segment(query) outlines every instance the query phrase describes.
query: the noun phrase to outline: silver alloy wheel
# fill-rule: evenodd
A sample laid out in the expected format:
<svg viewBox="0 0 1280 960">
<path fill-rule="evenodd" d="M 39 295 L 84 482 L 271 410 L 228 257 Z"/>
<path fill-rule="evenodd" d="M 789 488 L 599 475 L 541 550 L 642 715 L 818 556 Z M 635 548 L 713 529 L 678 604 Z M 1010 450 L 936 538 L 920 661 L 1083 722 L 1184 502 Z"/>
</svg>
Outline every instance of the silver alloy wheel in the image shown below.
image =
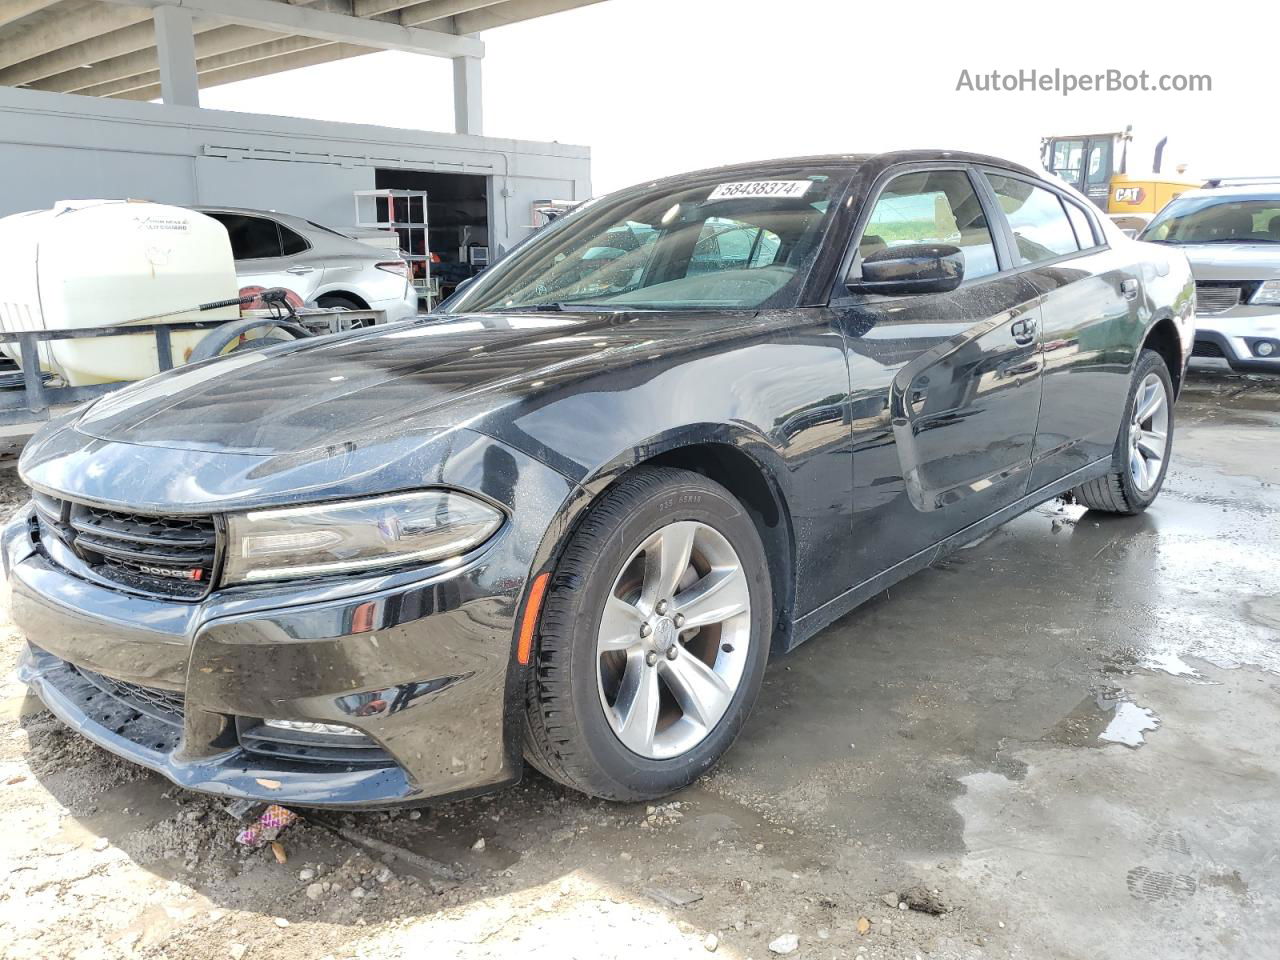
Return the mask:
<svg viewBox="0 0 1280 960">
<path fill-rule="evenodd" d="M 1130 450 L 1129 469 L 1136 488 L 1144 493 L 1152 489 L 1159 478 L 1169 445 L 1169 403 L 1164 383 L 1155 372 L 1148 374 L 1139 386 L 1135 399 L 1129 432 Z"/>
<path fill-rule="evenodd" d="M 710 525 L 695 521 L 676 521 L 656 530 L 635 550 L 617 574 L 605 604 L 598 632 L 597 673 L 600 701 L 614 733 L 628 749 L 648 759 L 671 759 L 701 744 L 724 716 L 743 677 L 751 638 L 750 590 L 740 559 L 728 540 Z"/>
</svg>

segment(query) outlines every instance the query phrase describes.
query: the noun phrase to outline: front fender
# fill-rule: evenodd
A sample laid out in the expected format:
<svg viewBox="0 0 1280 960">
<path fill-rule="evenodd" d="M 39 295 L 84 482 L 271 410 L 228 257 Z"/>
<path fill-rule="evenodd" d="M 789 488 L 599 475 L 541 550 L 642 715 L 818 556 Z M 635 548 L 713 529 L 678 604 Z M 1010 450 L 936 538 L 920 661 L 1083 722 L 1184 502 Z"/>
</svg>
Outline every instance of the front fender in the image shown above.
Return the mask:
<svg viewBox="0 0 1280 960">
<path fill-rule="evenodd" d="M 690 423 L 646 438 L 620 451 L 584 475 L 571 495 L 564 500 L 536 553 L 532 575 L 544 570 L 551 570 L 572 532 L 590 507 L 620 476 L 641 465 L 679 451 L 708 446 L 729 447 L 747 456 L 758 466 L 785 516 L 787 501 L 776 479 L 783 468 L 782 460 L 762 436 L 740 424 Z"/>
<path fill-rule="evenodd" d="M 1181 251 L 1171 250 L 1151 244 L 1143 244 L 1149 253 L 1148 259 L 1143 262 L 1143 287 L 1145 292 L 1147 324 L 1142 333 L 1142 343 L 1147 340 L 1156 326 L 1163 320 L 1171 319 L 1178 334 L 1183 372 L 1190 359 L 1195 339 L 1195 310 L 1196 290 L 1194 276 L 1188 259 Z"/>
</svg>

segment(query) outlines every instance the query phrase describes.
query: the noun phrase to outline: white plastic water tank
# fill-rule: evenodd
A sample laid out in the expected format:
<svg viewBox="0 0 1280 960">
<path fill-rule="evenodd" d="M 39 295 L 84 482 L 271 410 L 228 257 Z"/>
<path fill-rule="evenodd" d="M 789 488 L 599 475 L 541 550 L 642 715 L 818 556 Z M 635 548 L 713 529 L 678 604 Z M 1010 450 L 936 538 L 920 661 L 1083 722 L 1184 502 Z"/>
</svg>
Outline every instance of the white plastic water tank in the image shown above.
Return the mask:
<svg viewBox="0 0 1280 960">
<path fill-rule="evenodd" d="M 164 314 L 163 321 L 239 319 L 238 305 L 198 313 L 193 308 L 200 304 L 237 298 L 239 289 L 227 232 L 220 223 L 198 212 L 162 204 L 124 200 L 61 201 L 51 209 L 0 217 L 0 328 L 8 332 L 33 329 L 62 329 L 123 325 Z M 142 379 L 159 371 L 154 335 L 150 334 L 51 341 L 40 349 L 42 367 L 74 385 Z M 182 364 L 207 331 L 174 332 L 172 346 L 174 364 Z M 3 353 L 19 360 L 17 343 L 3 345 Z"/>
</svg>

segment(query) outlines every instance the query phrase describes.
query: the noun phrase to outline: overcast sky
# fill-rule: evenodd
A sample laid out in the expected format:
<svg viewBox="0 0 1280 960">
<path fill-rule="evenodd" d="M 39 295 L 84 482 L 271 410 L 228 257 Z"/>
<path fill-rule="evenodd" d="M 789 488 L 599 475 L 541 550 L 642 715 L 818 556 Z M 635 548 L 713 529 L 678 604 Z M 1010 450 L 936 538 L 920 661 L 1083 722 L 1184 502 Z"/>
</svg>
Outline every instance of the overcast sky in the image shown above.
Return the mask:
<svg viewBox="0 0 1280 960">
<path fill-rule="evenodd" d="M 594 189 L 599 194 L 658 175 L 733 161 L 818 152 L 860 152 L 902 147 L 945 147 L 986 151 L 1033 164 L 1042 135 L 1134 128 L 1138 166 L 1149 170 L 1151 144 L 1168 135 L 1167 160 L 1187 163 L 1190 176 L 1280 174 L 1275 127 L 1277 83 L 1272 39 L 1280 14 L 1269 5 L 1219 2 L 1182 16 L 1173 3 L 1118 1 L 1106 6 L 957 2 L 866 3 L 841 0 L 608 0 L 592 6 L 484 33 L 484 122 L 487 135 L 585 144 L 592 148 Z M 205 107 L 439 130 L 452 130 L 451 68 L 448 60 L 386 52 L 201 91 Z M 980 93 L 955 90 L 961 73 L 1031 70 L 1089 73 L 1108 69 L 1212 75 L 1212 93 Z"/>
</svg>

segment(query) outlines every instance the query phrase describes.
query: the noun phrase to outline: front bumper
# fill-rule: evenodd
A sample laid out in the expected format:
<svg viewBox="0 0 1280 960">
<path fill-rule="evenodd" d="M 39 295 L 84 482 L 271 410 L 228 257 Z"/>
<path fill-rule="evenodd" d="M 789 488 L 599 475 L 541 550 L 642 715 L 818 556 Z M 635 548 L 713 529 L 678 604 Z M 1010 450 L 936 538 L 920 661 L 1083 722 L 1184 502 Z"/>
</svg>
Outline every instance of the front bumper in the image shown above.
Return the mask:
<svg viewBox="0 0 1280 960">
<path fill-rule="evenodd" d="M 1244 306 L 1224 313 L 1196 316 L 1195 348 L 1194 357 L 1218 357 L 1225 360 L 1234 371 L 1243 372 L 1280 374 L 1280 352 L 1267 358 L 1256 356 L 1251 347 L 1251 341 L 1262 338 L 1280 341 L 1280 312 L 1268 312 L 1255 307 Z"/>
<path fill-rule="evenodd" d="M 338 763 L 292 764 L 271 761 L 234 746 L 211 757 L 183 759 L 181 752 L 184 734 L 181 715 L 174 724 L 153 713 L 140 712 L 131 700 L 111 697 L 68 662 L 29 644 L 19 662 L 17 674 L 58 718 L 91 741 L 124 758 L 160 773 L 180 786 L 210 794 L 306 806 L 339 806 L 362 807 L 410 801 L 421 794 L 399 766 L 357 767 Z"/>
<path fill-rule="evenodd" d="M 521 761 L 505 726 L 514 595 L 491 595 L 483 585 L 483 560 L 448 574 L 337 602 L 301 603 L 293 591 L 276 593 L 273 608 L 224 617 L 216 599 L 197 604 L 140 597 L 76 578 L 51 562 L 33 542 L 25 515 L 4 532 L 12 618 L 30 641 L 18 672 L 51 711 L 87 738 L 192 790 L 309 806 L 367 806 L 393 804 L 496 787 L 518 779 Z M 310 748 L 246 737 L 267 719 L 339 724 L 364 734 L 359 738 L 306 736 Z M 167 694 L 179 707 L 156 710 L 139 701 Z M 355 739 L 366 747 L 358 752 L 344 748 Z"/>
<path fill-rule="evenodd" d="M 107 749 L 161 773 L 183 787 L 219 795 L 318 807 L 371 807 L 476 793 L 514 782 L 522 773 L 520 722 L 524 673 L 514 657 L 516 613 L 540 545 L 573 484 L 557 473 L 479 434 L 450 436 L 455 455 L 442 459 L 441 481 L 497 498 L 511 510 L 507 523 L 486 545 L 456 561 L 371 576 L 222 589 L 197 602 L 140 595 L 88 576 L 34 537 L 28 508 L 10 523 L 0 538 L 13 622 L 30 644 L 19 674 L 59 718 Z M 25 465 L 40 481 L 55 472 L 83 497 L 122 474 L 121 458 L 138 456 L 129 445 L 94 442 L 86 459 L 102 469 L 81 472 L 64 456 Z M 345 749 L 352 739 L 319 735 L 320 743 L 263 743 L 266 720 L 343 725 L 362 734 L 359 755 Z M 176 701 L 181 707 L 158 717 L 127 692 L 130 684 L 146 699 Z M 182 454 L 189 475 L 211 478 L 217 474 L 190 453 Z M 154 503 L 160 491 L 132 490 L 143 502 Z M 163 478 L 170 471 L 153 463 L 149 475 Z M 219 494 L 206 487 L 200 494 L 211 501 Z"/>
</svg>

